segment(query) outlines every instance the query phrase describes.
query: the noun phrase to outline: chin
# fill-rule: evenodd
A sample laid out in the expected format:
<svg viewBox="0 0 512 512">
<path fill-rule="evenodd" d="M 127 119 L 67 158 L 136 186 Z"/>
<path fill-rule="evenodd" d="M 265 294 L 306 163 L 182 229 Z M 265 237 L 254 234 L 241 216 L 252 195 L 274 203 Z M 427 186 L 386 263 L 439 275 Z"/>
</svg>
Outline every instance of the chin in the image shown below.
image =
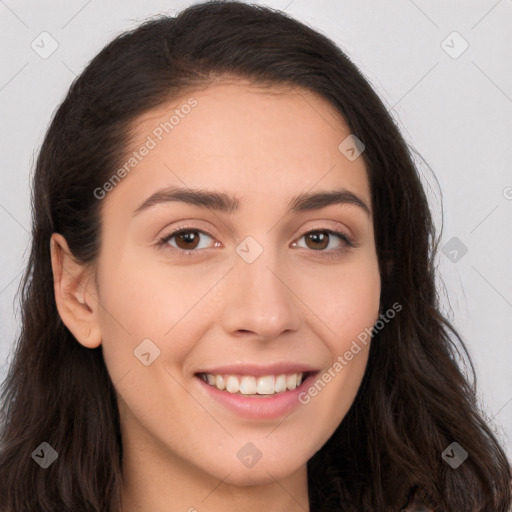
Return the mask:
<svg viewBox="0 0 512 512">
<path fill-rule="evenodd" d="M 220 453 L 216 465 L 212 459 L 213 464 L 206 466 L 203 459 L 203 468 L 211 475 L 229 485 L 244 486 L 262 485 L 275 483 L 276 480 L 283 480 L 291 476 L 298 471 L 305 468 L 308 459 L 299 458 L 296 449 L 290 446 L 289 456 L 280 454 L 273 450 L 271 457 L 265 458 L 264 452 L 260 459 L 252 465 L 250 461 L 247 466 L 235 455 L 232 457 L 227 457 L 226 452 Z"/>
<path fill-rule="evenodd" d="M 238 465 L 230 468 L 226 468 L 226 472 L 215 476 L 227 484 L 242 487 L 259 486 L 261 485 L 274 484 L 276 480 L 280 481 L 289 477 L 299 470 L 301 466 L 277 465 L 278 464 L 264 465 L 261 460 L 257 465 L 251 468 L 245 468 L 241 469 Z M 232 472 L 226 477 L 227 471 Z"/>
</svg>

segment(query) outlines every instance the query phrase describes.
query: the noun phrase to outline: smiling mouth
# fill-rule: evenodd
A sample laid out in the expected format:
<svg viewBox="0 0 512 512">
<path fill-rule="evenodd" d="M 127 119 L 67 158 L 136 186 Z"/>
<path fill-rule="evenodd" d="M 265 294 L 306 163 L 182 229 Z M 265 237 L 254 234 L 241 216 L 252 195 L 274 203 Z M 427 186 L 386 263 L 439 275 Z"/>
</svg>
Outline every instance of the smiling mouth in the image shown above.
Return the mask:
<svg viewBox="0 0 512 512">
<path fill-rule="evenodd" d="M 282 394 L 295 389 L 303 383 L 313 372 L 300 372 L 296 373 L 273 375 L 267 375 L 259 377 L 248 375 L 239 375 L 219 374 L 199 373 L 195 375 L 200 378 L 209 385 L 219 390 L 232 394 L 243 395 L 249 397 L 267 397 Z"/>
</svg>

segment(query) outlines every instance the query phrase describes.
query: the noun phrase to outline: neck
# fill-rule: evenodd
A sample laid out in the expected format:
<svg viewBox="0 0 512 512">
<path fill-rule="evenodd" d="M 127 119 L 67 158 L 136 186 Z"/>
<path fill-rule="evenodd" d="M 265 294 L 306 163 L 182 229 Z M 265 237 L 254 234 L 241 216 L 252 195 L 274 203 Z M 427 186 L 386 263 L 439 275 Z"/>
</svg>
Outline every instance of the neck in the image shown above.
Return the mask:
<svg viewBox="0 0 512 512">
<path fill-rule="evenodd" d="M 123 480 L 121 512 L 236 512 L 259 512 L 263 510 L 271 510 L 275 512 L 309 512 L 307 469 L 306 465 L 284 478 L 278 479 L 267 473 L 268 477 L 263 481 L 249 482 L 245 485 L 237 485 L 232 481 L 237 475 L 236 466 L 232 471 L 217 477 L 213 474 L 188 462 L 164 446 L 154 446 L 154 440 L 140 431 L 136 433 L 132 430 L 124 430 L 123 435 L 123 459 L 122 466 Z"/>
</svg>

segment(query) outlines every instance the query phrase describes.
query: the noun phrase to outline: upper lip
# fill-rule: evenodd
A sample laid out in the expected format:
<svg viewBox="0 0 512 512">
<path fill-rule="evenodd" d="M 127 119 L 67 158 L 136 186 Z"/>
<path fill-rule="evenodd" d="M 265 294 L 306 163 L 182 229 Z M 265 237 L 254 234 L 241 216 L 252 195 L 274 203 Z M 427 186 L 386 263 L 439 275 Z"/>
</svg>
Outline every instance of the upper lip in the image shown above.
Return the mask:
<svg viewBox="0 0 512 512">
<path fill-rule="evenodd" d="M 259 376 L 288 374 L 297 373 L 302 373 L 317 372 L 317 369 L 309 365 L 298 363 L 275 363 L 267 365 L 246 364 L 225 365 L 202 369 L 195 373 L 202 374 L 227 375 L 245 375 L 259 377 Z"/>
</svg>

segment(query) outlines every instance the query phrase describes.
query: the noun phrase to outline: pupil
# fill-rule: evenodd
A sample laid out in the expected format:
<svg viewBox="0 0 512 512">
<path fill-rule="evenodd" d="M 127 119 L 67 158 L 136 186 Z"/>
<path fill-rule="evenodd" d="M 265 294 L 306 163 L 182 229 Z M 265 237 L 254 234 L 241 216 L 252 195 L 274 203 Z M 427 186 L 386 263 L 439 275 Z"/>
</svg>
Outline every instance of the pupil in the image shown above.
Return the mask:
<svg viewBox="0 0 512 512">
<path fill-rule="evenodd" d="M 190 231 L 186 231 L 179 235 L 179 239 L 180 238 L 184 241 L 185 245 L 189 245 L 194 243 L 195 240 L 196 242 L 198 237 L 197 237 L 194 232 Z"/>
<path fill-rule="evenodd" d="M 323 241 L 324 243 L 327 239 L 327 235 L 323 232 L 318 232 L 320 233 L 312 233 L 308 236 L 311 241 L 315 244 L 321 244 L 321 247 L 316 247 L 319 248 L 323 248 L 325 247 L 325 243 L 322 244 Z"/>
</svg>

